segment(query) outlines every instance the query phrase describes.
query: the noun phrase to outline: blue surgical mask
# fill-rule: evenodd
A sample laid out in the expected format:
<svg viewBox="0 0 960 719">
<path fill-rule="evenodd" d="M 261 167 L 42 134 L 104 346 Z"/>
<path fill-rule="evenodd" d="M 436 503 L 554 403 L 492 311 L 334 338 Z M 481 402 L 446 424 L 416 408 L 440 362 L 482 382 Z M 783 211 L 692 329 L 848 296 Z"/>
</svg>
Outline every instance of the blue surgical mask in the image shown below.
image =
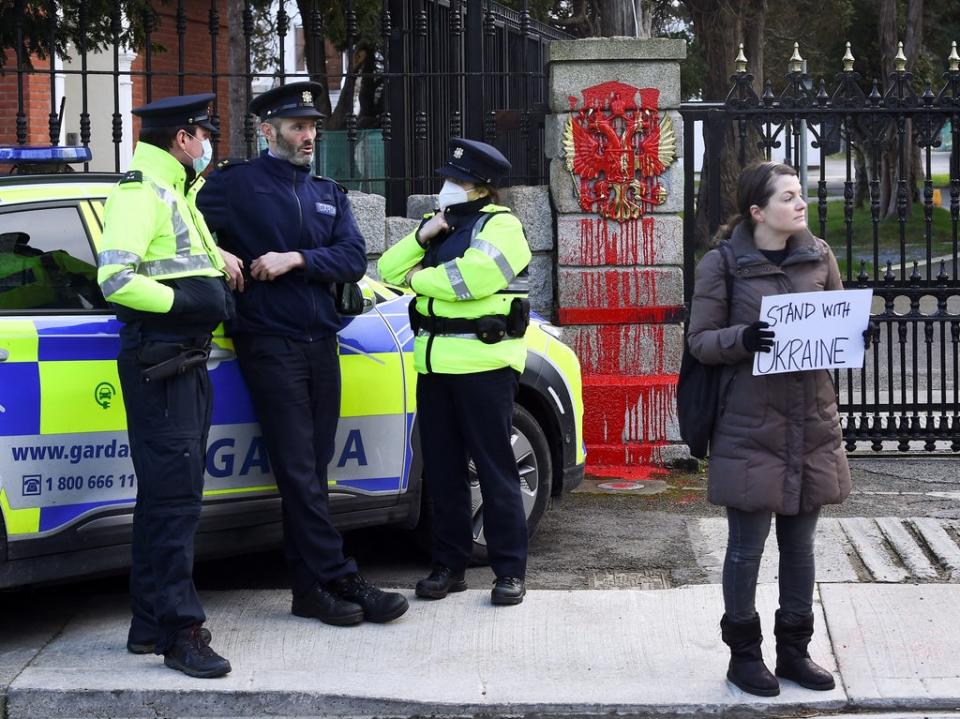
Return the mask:
<svg viewBox="0 0 960 719">
<path fill-rule="evenodd" d="M 198 174 L 202 173 L 211 162 L 213 155 L 212 145 L 208 139 L 200 140 L 202 147 L 202 151 L 201 155 L 195 158 L 191 157 L 193 170 Z M 191 136 L 195 139 L 199 139 L 192 135 Z"/>
</svg>

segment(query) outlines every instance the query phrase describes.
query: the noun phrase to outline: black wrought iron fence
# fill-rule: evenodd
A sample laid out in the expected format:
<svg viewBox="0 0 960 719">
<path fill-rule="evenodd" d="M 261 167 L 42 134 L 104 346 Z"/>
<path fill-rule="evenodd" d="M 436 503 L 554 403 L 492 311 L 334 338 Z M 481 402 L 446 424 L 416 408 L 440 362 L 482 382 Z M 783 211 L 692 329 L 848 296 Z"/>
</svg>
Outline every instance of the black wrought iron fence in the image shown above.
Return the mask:
<svg viewBox="0 0 960 719">
<path fill-rule="evenodd" d="M 543 121 L 546 99 L 546 45 L 567 35 L 531 19 L 526 0 L 517 12 L 488 0 L 381 0 L 379 36 L 371 48 L 376 55 L 371 71 L 358 71 L 347 62 L 339 81 L 377 81 L 377 113 L 361 128 L 354 104 L 348 104 L 342 129 L 332 144 L 341 150 L 325 152 L 320 170 L 337 169 L 336 178 L 356 187 L 385 192 L 390 214 L 403 214 L 408 194 L 437 190 L 433 169 L 442 164 L 449 136 L 464 135 L 494 143 L 503 150 L 514 166 L 506 184 L 538 184 L 546 181 L 548 167 L 543 150 Z M 24 85 L 28 77 L 49 79 L 48 142 L 59 145 L 64 121 L 62 100 L 69 94 L 68 112 L 80 111 L 75 143 L 89 147 L 96 126 L 109 123 L 114 169 L 121 170 L 123 142 L 128 141 L 132 119 L 121 112 L 122 83 L 132 81 L 146 103 L 168 94 L 207 91 L 219 93 L 213 109 L 215 120 L 226 119 L 228 80 L 240 78 L 245 102 L 252 98 L 253 84 L 292 82 L 309 78 L 304 67 L 292 68 L 286 39 L 289 34 L 325 36 L 320 2 L 312 2 L 305 18 L 295 11 L 296 3 L 281 3 L 273 15 L 268 43 L 277 49 L 265 68 L 256 68 L 254 46 L 264 41 L 252 2 L 246 2 L 235 26 L 225 26 L 225 0 L 144 1 L 141 16 L 134 18 L 142 63 L 126 70 L 120 60 L 131 23 L 120 0 L 114 0 L 107 27 L 109 68 L 87 66 L 96 53 L 85 40 L 92 33 L 91 2 L 80 0 L 77 17 L 62 18 L 55 0 L 46 0 L 52 20 L 45 51 L 55 56 L 59 24 L 70 23 L 77 37 L 72 65 L 34 69 L 24 39 L 23 8 L 37 3 L 15 0 L 17 104 L 14 137 L 16 144 L 27 144 L 30 97 Z M 354 0 L 343 0 L 347 59 L 361 40 Z M 247 155 L 257 152 L 257 120 L 246 114 L 229 131 L 241 134 Z M 245 57 L 241 72 L 231 72 L 221 58 L 230 36 L 241 39 Z M 58 93 L 57 78 L 76 78 L 74 92 Z M 222 157 L 225 137 L 214 145 Z M 197 47 L 207 50 L 198 60 Z"/>
<path fill-rule="evenodd" d="M 915 92 L 902 52 L 885 88 L 875 81 L 864 87 L 848 48 L 843 67 L 833 83 L 815 82 L 801 70 L 799 55 L 795 55 L 783 91 L 776 95 L 768 81 L 764 93 L 757 93 L 741 56 L 726 102 L 683 104 L 685 159 L 684 274 L 687 303 L 693 291 L 693 272 L 698 251 L 698 215 L 711 237 L 722 221 L 720 152 L 732 127 L 740 167 L 747 161 L 752 142 L 767 159 L 781 160 L 800 168 L 804 132 L 809 132 L 822 157 L 808 184 L 815 197 L 808 214 L 811 230 L 834 247 L 846 288 L 870 288 L 874 295 L 872 316 L 878 327 L 863 369 L 834 372 L 847 449 L 960 450 L 960 283 L 958 279 L 958 226 L 960 217 L 960 62 L 955 43 L 940 85 Z M 704 171 L 697 176 L 694 152 L 698 121 L 702 125 L 706 148 Z M 915 149 L 920 152 L 919 203 L 912 202 L 910 179 Z M 864 209 L 857 209 L 857 160 L 866 171 Z M 881 187 L 883 163 L 893 171 L 892 187 Z M 886 219 L 882 201 L 891 197 L 895 216 Z M 839 168 L 839 175 L 827 174 L 830 163 Z M 934 172 L 935 159 L 943 160 L 941 172 Z M 698 180 L 704 191 L 699 193 L 705 204 L 698 207 Z M 949 143 L 948 159 L 939 149 Z"/>
</svg>

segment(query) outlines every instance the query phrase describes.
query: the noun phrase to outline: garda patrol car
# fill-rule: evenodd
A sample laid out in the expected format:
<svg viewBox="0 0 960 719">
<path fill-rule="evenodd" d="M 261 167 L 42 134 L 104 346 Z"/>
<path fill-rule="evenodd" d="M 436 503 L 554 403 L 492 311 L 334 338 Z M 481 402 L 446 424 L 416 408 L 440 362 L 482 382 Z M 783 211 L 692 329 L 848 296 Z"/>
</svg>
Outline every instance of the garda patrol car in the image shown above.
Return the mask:
<svg viewBox="0 0 960 719">
<path fill-rule="evenodd" d="M 125 411 L 116 369 L 119 323 L 96 285 L 96 259 L 106 197 L 120 177 L 112 174 L 72 173 L 0 177 L 0 588 L 122 569 L 128 565 L 131 523 L 137 483 L 127 439 Z M 411 297 L 368 278 L 362 284 L 367 301 L 365 314 L 345 320 L 339 334 L 342 375 L 341 417 L 330 475 L 331 508 L 341 529 L 390 523 L 412 528 L 420 521 L 423 502 L 416 421 L 413 339 L 406 308 Z M 208 364 L 214 388 L 213 420 L 207 448 L 204 505 L 196 546 L 198 555 L 247 551 L 280 542 L 280 504 L 265 446 L 228 337 L 218 330 Z M 527 334 L 529 352 L 514 413 L 514 448 L 531 533 L 550 499 L 580 483 L 584 464 L 580 367 L 574 353 L 559 341 L 557 329 L 534 317 Z M 0 149 L 0 162 L 62 162 L 90 160 L 85 148 Z M 484 556 L 481 497 L 473 481 L 475 554 Z"/>
</svg>

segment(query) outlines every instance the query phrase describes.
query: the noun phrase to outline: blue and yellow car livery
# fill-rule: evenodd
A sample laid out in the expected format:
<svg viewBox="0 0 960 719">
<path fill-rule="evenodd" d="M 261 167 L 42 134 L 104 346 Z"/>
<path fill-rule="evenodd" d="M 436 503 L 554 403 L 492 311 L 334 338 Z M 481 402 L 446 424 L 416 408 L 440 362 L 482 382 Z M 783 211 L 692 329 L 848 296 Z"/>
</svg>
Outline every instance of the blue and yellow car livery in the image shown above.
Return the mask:
<svg viewBox="0 0 960 719">
<path fill-rule="evenodd" d="M 89 280 L 102 227 L 104 201 L 117 175 L 76 174 L 0 178 L 0 588 L 121 569 L 128 565 L 130 525 L 137 482 L 127 443 L 125 410 L 116 368 L 119 323 Z M 417 525 L 421 500 L 411 331 L 406 308 L 410 297 L 367 278 L 364 292 L 375 301 L 365 314 L 345 321 L 339 335 L 343 391 L 335 455 L 329 471 L 332 508 L 341 528 L 380 524 Z M 214 389 L 214 409 L 206 460 L 205 502 L 197 544 L 198 554 L 237 552 L 278 543 L 280 536 L 280 505 L 263 440 L 228 337 L 215 335 L 209 366 Z M 575 356 L 546 324 L 536 319 L 528 330 L 529 354 L 517 403 L 536 421 L 525 425 L 525 433 L 541 433 L 550 456 L 530 459 L 551 472 L 526 489 L 537 495 L 558 494 L 579 484 L 584 464 L 580 368 Z"/>
</svg>

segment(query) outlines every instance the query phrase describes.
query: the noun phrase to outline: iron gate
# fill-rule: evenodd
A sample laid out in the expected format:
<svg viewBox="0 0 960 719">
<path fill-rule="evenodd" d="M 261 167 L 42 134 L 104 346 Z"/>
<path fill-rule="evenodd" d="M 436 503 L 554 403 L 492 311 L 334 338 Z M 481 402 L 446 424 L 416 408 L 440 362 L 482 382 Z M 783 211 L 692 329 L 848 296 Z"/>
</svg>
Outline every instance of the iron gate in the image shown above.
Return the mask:
<svg viewBox="0 0 960 719">
<path fill-rule="evenodd" d="M 460 134 L 498 144 L 514 165 L 504 184 L 544 184 L 549 172 L 544 152 L 543 119 L 546 102 L 546 48 L 551 41 L 569 36 L 531 18 L 528 0 L 516 11 L 489 0 L 381 0 L 374 78 L 381 82 L 382 101 L 370 127 L 362 128 L 352 106 L 348 109 L 341 143 L 345 149 L 344 174 L 335 178 L 346 183 L 385 186 L 389 214 L 405 215 L 407 194 L 436 191 L 439 185 L 434 172 L 446 156 L 448 138 Z M 145 103 L 166 95 L 205 92 L 217 93 L 212 113 L 215 121 L 227 118 L 228 79 L 239 78 L 244 106 L 251 96 L 251 82 L 257 78 L 278 84 L 308 79 L 307 71 L 289 72 L 287 36 L 325 36 L 321 3 L 314 0 L 301 18 L 294 13 L 295 2 L 279 2 L 270 19 L 274 56 L 264 69 L 253 66 L 253 47 L 258 37 L 255 9 L 250 0 L 245 1 L 237 26 L 228 26 L 225 0 L 144 0 L 134 34 L 142 64 L 126 71 L 120 63 L 129 27 L 121 0 L 112 0 L 110 17 L 94 17 L 90 0 L 80 0 L 76 17 L 59 14 L 56 0 L 13 0 L 14 50 L 16 85 L 16 114 L 6 125 L 0 119 L 0 141 L 27 145 L 29 140 L 61 144 L 65 94 L 58 96 L 57 78 L 75 83 L 76 90 L 69 98 L 69 114 L 79 116 L 76 144 L 88 147 L 95 127 L 110 126 L 114 170 L 121 171 L 121 144 L 129 137 L 131 118 L 121 111 L 121 83 L 133 84 L 135 96 Z M 39 44 L 45 57 L 56 55 L 59 30 L 68 30 L 77 39 L 71 51 L 78 67 L 57 67 L 52 63 L 38 63 L 27 47 Z M 382 133 L 382 156 L 375 172 L 355 164 L 358 146 L 371 128 Z M 347 53 L 361 41 L 355 0 L 342 0 Z M 25 38 L 24 12 L 27 8 L 51 19 L 48 38 Z M 256 120 L 248 114 L 229 132 L 242 137 L 248 157 L 256 151 Z M 241 73 L 231 73 L 224 59 L 229 41 L 240 41 L 246 65 Z M 87 39 L 95 35 L 108 38 L 101 57 L 110 57 L 109 67 L 88 68 L 94 52 Z M 28 108 L 49 103 L 41 139 L 39 114 L 28 123 Z M 359 81 L 364 75 L 348 68 L 334 79 Z M 33 99 L 27 81 L 31 78 L 46 99 Z"/>
<path fill-rule="evenodd" d="M 845 288 L 870 288 L 874 294 L 872 317 L 877 327 L 863 370 L 835 371 L 834 376 L 847 450 L 960 450 L 960 284 L 958 280 L 958 219 L 960 215 L 960 173 L 958 169 L 960 123 L 960 63 L 955 44 L 940 86 L 915 93 L 901 53 L 885 88 L 875 81 L 864 90 L 849 51 L 832 87 L 822 80 L 815 84 L 803 71 L 796 52 L 782 92 L 775 94 L 768 80 L 763 94 L 756 93 L 741 54 L 726 102 L 683 104 L 685 163 L 684 263 L 685 299 L 689 308 L 698 249 L 697 221 L 713 235 L 721 223 L 719 149 L 732 130 L 740 167 L 746 162 L 751 142 L 767 157 L 801 167 L 803 129 L 810 133 L 822 156 L 819 168 L 807 186 L 816 191 L 807 217 L 813 232 L 829 242 L 838 258 Z M 869 173 L 865 198 L 869 205 L 868 229 L 857 228 L 855 164 L 859 152 Z M 895 217 L 882 220 L 880 173 L 885 159 L 894 169 Z M 703 125 L 706 170 L 700 178 L 704 206 L 698 205 L 694 148 L 697 121 Z M 920 199 L 913 205 L 908 183 L 913 146 L 921 155 Z M 945 139 L 951 144 L 945 176 L 936 177 L 932 171 L 934 155 Z M 843 178 L 833 181 L 827 174 L 828 152 L 842 163 Z M 842 208 L 842 221 L 830 223 L 833 202 Z M 911 212 L 922 213 L 922 222 L 910 224 Z M 889 225 L 895 226 L 894 241 L 885 240 Z"/>
</svg>

